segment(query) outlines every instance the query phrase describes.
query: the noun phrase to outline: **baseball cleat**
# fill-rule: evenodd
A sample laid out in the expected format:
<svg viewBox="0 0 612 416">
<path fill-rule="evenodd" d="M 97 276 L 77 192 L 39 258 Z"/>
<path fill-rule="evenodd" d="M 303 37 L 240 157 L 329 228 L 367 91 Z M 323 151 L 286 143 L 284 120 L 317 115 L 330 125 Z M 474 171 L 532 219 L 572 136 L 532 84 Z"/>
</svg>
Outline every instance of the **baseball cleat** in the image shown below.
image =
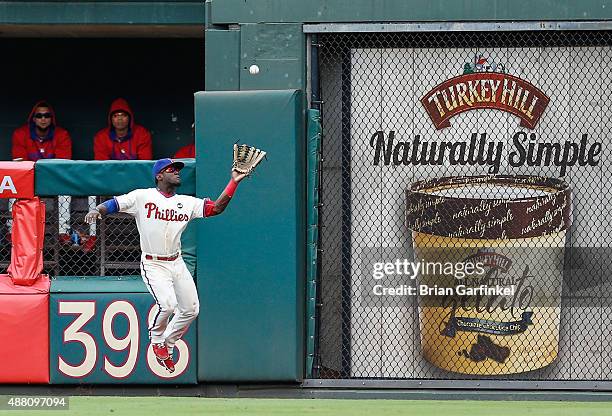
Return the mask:
<svg viewBox="0 0 612 416">
<path fill-rule="evenodd" d="M 171 358 L 167 349 L 166 345 L 164 343 L 160 343 L 158 344 L 152 344 L 152 349 L 158 361 L 164 361 L 170 359 L 171 361 Z"/>
<path fill-rule="evenodd" d="M 169 373 L 173 373 L 175 371 L 175 367 L 172 356 L 169 356 L 166 360 L 162 360 L 158 359 L 157 360 L 161 366 L 165 368 Z"/>
</svg>

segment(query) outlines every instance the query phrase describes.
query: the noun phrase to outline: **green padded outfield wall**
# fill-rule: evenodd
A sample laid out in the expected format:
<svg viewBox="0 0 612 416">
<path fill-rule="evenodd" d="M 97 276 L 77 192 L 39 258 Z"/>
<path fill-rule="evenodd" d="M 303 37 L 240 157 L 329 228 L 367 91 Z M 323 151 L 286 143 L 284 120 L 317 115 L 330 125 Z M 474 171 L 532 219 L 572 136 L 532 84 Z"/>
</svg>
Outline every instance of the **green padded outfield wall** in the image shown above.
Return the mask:
<svg viewBox="0 0 612 416">
<path fill-rule="evenodd" d="M 50 379 L 52 384 L 195 384 L 197 355 L 195 328 L 191 328 L 176 345 L 175 351 L 176 371 L 170 374 L 157 363 L 151 349 L 148 334 L 148 317 L 156 313 L 157 307 L 140 277 L 123 277 L 75 278 L 65 277 L 52 280 L 50 295 Z"/>
<path fill-rule="evenodd" d="M 198 324 L 198 380 L 204 381 L 294 381 L 303 379 L 304 369 L 305 230 L 305 161 L 303 95 L 297 90 L 279 91 L 217 92 L 197 93 L 195 97 L 197 149 L 197 196 L 216 198 L 228 182 L 232 160 L 232 145 L 237 140 L 267 150 L 269 159 L 263 161 L 253 176 L 240 184 L 231 203 L 222 215 L 201 221 L 198 227 L 198 286 L 201 308 Z"/>
<path fill-rule="evenodd" d="M 116 196 L 140 188 L 151 188 L 155 187 L 152 170 L 155 161 L 75 161 L 55 159 L 39 160 L 35 165 L 35 195 L 69 195 L 76 196 L 99 195 L 107 195 Z M 185 166 L 181 172 L 182 185 L 179 189 L 179 193 L 195 195 L 195 161 L 191 159 L 184 159 Z"/>
</svg>

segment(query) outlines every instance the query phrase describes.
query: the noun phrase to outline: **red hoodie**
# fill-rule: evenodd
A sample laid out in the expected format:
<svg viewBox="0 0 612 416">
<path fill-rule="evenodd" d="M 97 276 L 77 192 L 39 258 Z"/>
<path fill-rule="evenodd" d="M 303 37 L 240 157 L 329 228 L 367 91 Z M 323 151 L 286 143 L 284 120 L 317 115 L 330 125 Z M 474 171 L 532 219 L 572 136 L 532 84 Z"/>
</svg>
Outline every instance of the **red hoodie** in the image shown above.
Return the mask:
<svg viewBox="0 0 612 416">
<path fill-rule="evenodd" d="M 135 123 L 133 113 L 129 105 L 126 100 L 119 98 L 112 102 L 108 115 L 108 126 L 95 134 L 94 139 L 94 156 L 95 160 L 148 160 L 152 159 L 152 145 L 151 136 L 148 130 L 142 126 Z M 125 111 L 130 117 L 128 136 L 120 138 L 117 137 L 111 120 L 112 113 L 118 111 Z"/>
<path fill-rule="evenodd" d="M 179 158 L 195 158 L 195 142 L 190 144 L 182 147 L 178 150 L 174 156 L 174 158 L 178 159 Z"/>
<path fill-rule="evenodd" d="M 72 159 L 72 141 L 70 135 L 64 128 L 57 126 L 55 114 L 53 108 L 44 101 L 39 101 L 34 106 L 28 117 L 27 123 L 14 131 L 12 137 L 12 155 L 13 159 L 20 158 L 31 161 L 36 161 L 40 159 L 50 159 L 55 158 L 68 159 Z M 36 133 L 35 124 L 33 118 L 35 111 L 42 104 L 48 107 L 51 114 L 51 124 L 45 137 L 38 137 Z"/>
</svg>

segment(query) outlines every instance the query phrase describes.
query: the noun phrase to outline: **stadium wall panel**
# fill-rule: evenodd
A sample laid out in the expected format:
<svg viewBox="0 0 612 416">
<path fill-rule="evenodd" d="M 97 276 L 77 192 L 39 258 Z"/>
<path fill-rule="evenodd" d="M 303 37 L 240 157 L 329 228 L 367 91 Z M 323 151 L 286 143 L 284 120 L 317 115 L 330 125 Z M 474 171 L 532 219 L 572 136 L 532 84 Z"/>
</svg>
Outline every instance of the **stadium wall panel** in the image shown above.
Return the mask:
<svg viewBox="0 0 612 416">
<path fill-rule="evenodd" d="M 263 161 L 253 176 L 240 184 L 231 204 L 223 215 L 202 221 L 198 227 L 198 287 L 202 307 L 198 327 L 200 357 L 198 376 L 199 381 L 295 381 L 303 378 L 304 358 L 305 215 L 305 161 L 303 97 L 299 90 L 280 91 L 206 92 L 196 94 L 197 196 L 216 196 L 228 182 L 232 159 L 232 146 L 237 140 L 266 150 L 268 159 Z"/>
<path fill-rule="evenodd" d="M 197 353 L 195 327 L 189 330 L 177 344 L 175 350 L 176 372 L 170 374 L 157 363 L 149 346 L 148 327 L 148 316 L 155 313 L 157 308 L 140 277 L 109 278 L 66 278 L 54 280 L 51 287 L 50 312 L 50 327 L 52 336 L 50 342 L 50 376 L 52 384 L 196 384 Z"/>
<path fill-rule="evenodd" d="M 0 383 L 40 383 L 44 384 L 49 383 L 49 280 L 47 276 L 40 278 L 33 286 L 14 286 L 8 275 L 2 274 L 0 278 L 0 337 L 3 341 L 4 351 L 0 359 Z"/>
</svg>

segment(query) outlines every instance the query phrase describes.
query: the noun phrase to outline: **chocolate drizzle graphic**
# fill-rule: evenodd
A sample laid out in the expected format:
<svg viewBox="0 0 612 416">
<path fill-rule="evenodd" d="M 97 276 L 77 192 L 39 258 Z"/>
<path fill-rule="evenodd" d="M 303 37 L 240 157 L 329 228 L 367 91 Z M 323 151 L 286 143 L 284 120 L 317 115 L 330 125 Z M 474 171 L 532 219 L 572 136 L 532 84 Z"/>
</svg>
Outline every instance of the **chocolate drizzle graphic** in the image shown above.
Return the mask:
<svg viewBox="0 0 612 416">
<path fill-rule="evenodd" d="M 458 238 L 495 239 L 510 239 L 536 237 L 556 233 L 569 227 L 571 223 L 571 193 L 568 184 L 558 179 L 521 175 L 501 176 L 477 176 L 451 177 L 415 182 L 406 192 L 406 223 L 408 228 L 414 231 L 433 235 Z M 509 197 L 505 192 L 499 192 L 494 199 L 445 196 L 444 191 L 466 189 L 473 187 L 486 192 L 488 187 L 498 186 L 509 190 L 516 189 L 539 191 L 539 195 L 514 198 Z"/>
<path fill-rule="evenodd" d="M 480 362 L 489 358 L 501 364 L 510 356 L 510 347 L 497 345 L 487 336 L 480 334 L 487 334 L 499 336 L 510 336 L 524 333 L 532 323 L 533 312 L 524 310 L 531 304 L 534 288 L 525 282 L 529 274 L 529 267 L 527 266 L 522 276 L 511 283 L 518 285 L 517 293 L 507 305 L 505 298 L 493 296 L 488 298 L 477 296 L 472 307 L 467 306 L 471 301 L 465 296 L 460 299 L 450 296 L 445 299 L 444 304 L 451 305 L 446 323 L 440 334 L 453 339 L 459 331 L 480 333 L 477 337 L 477 342 L 471 346 L 470 351 L 463 350 L 458 354 L 464 356 L 475 362 Z M 491 249 L 484 249 L 469 257 L 470 261 L 483 260 L 490 269 L 483 281 L 491 282 L 498 279 L 499 273 L 507 273 L 512 263 L 510 259 L 495 252 Z M 515 309 L 523 309 L 520 319 L 516 321 L 504 322 L 488 319 L 469 317 L 455 316 L 458 310 L 468 311 L 472 309 L 481 312 L 493 313 L 508 310 L 511 316 L 515 316 Z"/>
<path fill-rule="evenodd" d="M 489 337 L 482 335 L 478 335 L 476 343 L 472 345 L 469 352 L 465 349 L 458 354 L 464 356 L 476 362 L 480 362 L 489 358 L 499 363 L 504 363 L 510 354 L 510 348 L 505 346 L 501 346 L 494 343 Z"/>
</svg>

